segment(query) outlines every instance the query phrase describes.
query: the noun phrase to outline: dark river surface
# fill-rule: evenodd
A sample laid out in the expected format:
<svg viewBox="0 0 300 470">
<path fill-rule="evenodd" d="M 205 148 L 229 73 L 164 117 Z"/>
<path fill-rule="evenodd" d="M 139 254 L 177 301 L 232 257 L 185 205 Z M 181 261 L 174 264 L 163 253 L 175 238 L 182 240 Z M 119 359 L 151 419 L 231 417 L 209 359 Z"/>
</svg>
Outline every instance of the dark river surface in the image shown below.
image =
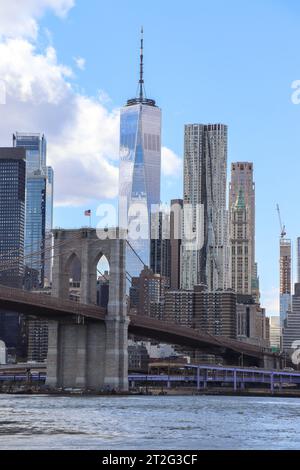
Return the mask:
<svg viewBox="0 0 300 470">
<path fill-rule="evenodd" d="M 203 396 L 166 397 L 162 396 L 97 397 L 19 396 L 0 395 L 0 449 L 122 449 L 168 450 L 177 449 L 197 450 L 210 449 L 300 449 L 300 399 L 239 397 Z"/>
</svg>

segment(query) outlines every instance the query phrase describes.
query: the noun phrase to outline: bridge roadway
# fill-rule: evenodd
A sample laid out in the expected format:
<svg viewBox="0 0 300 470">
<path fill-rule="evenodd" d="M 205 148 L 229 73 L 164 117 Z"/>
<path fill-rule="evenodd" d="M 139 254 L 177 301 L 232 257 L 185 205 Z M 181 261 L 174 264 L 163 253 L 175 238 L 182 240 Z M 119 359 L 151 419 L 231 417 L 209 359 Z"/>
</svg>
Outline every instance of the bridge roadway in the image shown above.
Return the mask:
<svg viewBox="0 0 300 470">
<path fill-rule="evenodd" d="M 263 358 L 268 357 L 275 360 L 281 357 L 260 347 L 224 337 L 218 337 L 200 332 L 194 329 L 172 324 L 151 318 L 137 315 L 130 315 L 129 333 L 139 336 L 178 345 L 197 349 L 214 354 L 218 354 L 224 357 L 240 357 L 259 360 Z M 68 300 L 61 300 L 49 295 L 34 293 L 16 289 L 0 286 L 0 309 L 12 311 L 34 317 L 44 317 L 44 318 L 62 321 L 66 318 L 66 322 L 71 317 L 77 319 L 79 323 L 83 318 L 90 321 L 104 322 L 106 314 L 106 310 L 97 306 L 91 305 L 87 305 Z"/>
</svg>

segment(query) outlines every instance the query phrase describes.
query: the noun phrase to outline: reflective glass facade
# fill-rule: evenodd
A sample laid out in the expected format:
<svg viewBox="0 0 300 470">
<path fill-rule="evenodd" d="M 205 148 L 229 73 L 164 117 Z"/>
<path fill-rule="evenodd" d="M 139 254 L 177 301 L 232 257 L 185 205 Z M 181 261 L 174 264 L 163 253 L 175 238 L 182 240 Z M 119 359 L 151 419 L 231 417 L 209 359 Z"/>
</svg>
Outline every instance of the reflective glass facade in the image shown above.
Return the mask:
<svg viewBox="0 0 300 470">
<path fill-rule="evenodd" d="M 24 272 L 24 234 L 25 212 L 25 151 L 22 149 L 6 148 L 0 148 L 0 266 L 0 284 L 11 287 L 22 288 Z M 26 338 L 24 332 L 24 323 L 21 316 L 16 313 L 0 310 L 0 340 L 4 341 L 10 355 L 17 355 L 17 357 L 24 357 L 26 350 Z M 11 269 L 6 269 L 9 263 Z"/>
<path fill-rule="evenodd" d="M 6 285 L 13 287 L 22 287 L 24 267 L 23 265 L 24 229 L 25 207 L 25 153 L 22 149 L 0 148 L 0 266 L 0 283 Z M 7 263 L 13 264 L 13 268 L 9 270 L 4 269 Z"/>
<path fill-rule="evenodd" d="M 25 249 L 25 262 L 27 269 L 27 287 L 37 287 L 43 284 L 44 277 L 45 239 L 45 222 L 46 212 L 45 208 L 46 202 L 46 178 L 44 174 L 38 174 L 39 172 L 35 174 L 27 176 L 26 185 L 26 209 L 25 232 L 25 238 L 26 242 Z"/>
<path fill-rule="evenodd" d="M 46 211 L 45 218 L 46 216 L 45 225 L 45 249 L 46 247 L 45 256 L 45 268 L 44 273 L 45 285 L 50 285 L 52 281 L 52 269 L 53 259 L 51 258 L 52 254 L 53 240 L 52 234 L 53 222 L 53 201 L 54 179 L 54 173 L 52 167 L 48 166 L 46 170 L 47 174 L 46 189 Z"/>
<path fill-rule="evenodd" d="M 33 134 L 19 133 L 17 132 L 13 137 L 13 143 L 14 147 L 22 147 L 26 149 L 26 173 L 28 174 L 32 173 L 37 170 L 45 170 L 46 166 L 46 141 L 45 136 L 37 133 Z"/>
<path fill-rule="evenodd" d="M 119 183 L 119 227 L 130 229 L 128 239 L 133 248 L 147 266 L 150 266 L 150 237 L 151 207 L 160 204 L 161 143 L 161 111 L 152 100 L 145 100 L 141 103 L 137 100 L 129 100 L 128 105 L 121 109 L 120 132 L 120 160 Z M 138 276 L 143 267 L 142 263 L 133 255 L 132 250 L 128 250 L 127 259 L 127 270 L 131 276 Z"/>
<path fill-rule="evenodd" d="M 53 172 L 52 168 L 46 166 L 46 141 L 45 136 L 37 133 L 30 134 L 22 133 L 16 133 L 13 137 L 13 145 L 16 147 L 23 147 L 26 151 L 26 200 L 25 223 L 25 288 L 30 289 L 37 287 L 43 287 L 45 280 L 45 274 L 50 283 L 51 273 L 51 260 L 49 259 L 51 255 L 51 239 L 45 238 L 49 235 L 52 228 L 53 198 Z"/>
</svg>

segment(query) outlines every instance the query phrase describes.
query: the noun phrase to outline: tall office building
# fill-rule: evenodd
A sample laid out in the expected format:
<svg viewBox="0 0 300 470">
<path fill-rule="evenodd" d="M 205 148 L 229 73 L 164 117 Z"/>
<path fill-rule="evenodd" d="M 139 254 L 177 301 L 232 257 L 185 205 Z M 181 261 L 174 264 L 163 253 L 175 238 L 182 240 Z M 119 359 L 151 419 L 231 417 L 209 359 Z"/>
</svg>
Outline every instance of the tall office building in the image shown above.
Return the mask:
<svg viewBox="0 0 300 470">
<path fill-rule="evenodd" d="M 13 137 L 13 143 L 14 147 L 23 147 L 26 151 L 26 200 L 25 223 L 25 264 L 26 268 L 25 277 L 25 288 L 30 289 L 44 286 L 46 275 L 49 285 L 51 278 L 51 254 L 52 238 L 51 234 L 52 226 L 53 200 L 53 171 L 51 167 L 47 167 L 46 162 L 46 141 L 45 136 L 38 133 L 29 134 L 23 133 L 16 133 Z"/>
<path fill-rule="evenodd" d="M 46 172 L 47 170 L 46 193 L 46 200 L 45 223 L 45 251 L 44 274 L 44 283 L 47 287 L 51 285 L 52 281 L 52 270 L 53 260 L 52 256 L 53 252 L 53 238 L 52 234 L 53 224 L 53 206 L 54 184 L 54 175 L 53 168 L 47 165 Z"/>
<path fill-rule="evenodd" d="M 270 346 L 273 350 L 278 351 L 280 351 L 281 347 L 282 329 L 280 326 L 280 319 L 277 315 L 276 317 L 270 317 Z"/>
<path fill-rule="evenodd" d="M 292 304 L 290 310 L 286 314 L 286 316 L 283 327 L 282 342 L 282 346 L 284 351 L 292 353 L 294 350 L 299 348 L 300 334 L 300 284 L 296 282 L 295 287 L 295 292 L 292 298 Z"/>
<path fill-rule="evenodd" d="M 23 261 L 24 257 L 24 230 L 25 208 L 25 151 L 22 149 L 4 148 L 0 148 L 0 257 L 0 262 L 1 266 L 0 273 L 0 283 L 8 286 L 22 288 L 24 269 Z M 6 269 L 6 265 L 12 265 L 12 269 Z"/>
<path fill-rule="evenodd" d="M 257 303 L 252 295 L 238 294 L 237 297 L 237 340 L 263 347 L 269 347 L 270 345 L 269 341 L 270 329 L 269 319 L 266 315 L 266 311 Z"/>
<path fill-rule="evenodd" d="M 141 39 L 139 91 L 138 97 L 128 100 L 126 105 L 121 109 L 120 124 L 120 157 L 119 180 L 119 227 L 129 229 L 128 240 L 132 247 L 145 265 L 150 266 L 150 237 L 151 213 L 152 205 L 160 205 L 161 140 L 161 111 L 156 105 L 154 100 L 146 98 L 143 73 L 143 34 Z M 138 276 L 144 266 L 135 254 L 127 245 L 127 270 L 131 276 Z"/>
<path fill-rule="evenodd" d="M 152 270 L 148 268 L 144 268 L 139 277 L 132 278 L 132 285 L 130 289 L 130 309 L 132 313 L 136 313 L 142 315 L 150 316 L 152 304 L 159 304 L 164 297 L 167 288 L 169 284 L 169 279 L 164 277 L 159 274 L 154 274 Z"/>
<path fill-rule="evenodd" d="M 300 283 L 300 237 L 298 237 L 297 240 L 297 282 Z"/>
<path fill-rule="evenodd" d="M 166 291 L 164 302 L 163 320 L 169 323 L 174 324 L 178 324 L 185 327 L 194 328 L 194 291 L 190 290 L 175 290 L 171 289 L 171 290 Z"/>
<path fill-rule="evenodd" d="M 171 257 L 170 234 L 170 213 L 162 209 L 152 214 L 151 246 L 150 249 L 150 267 L 154 274 L 159 274 L 170 279 L 171 271 Z"/>
<path fill-rule="evenodd" d="M 205 284 L 210 291 L 227 288 L 228 284 L 228 214 L 226 210 L 227 149 L 227 126 L 222 124 L 191 124 L 185 126 L 184 153 L 184 219 L 182 265 L 182 289 L 193 289 L 194 285 Z M 198 245 L 197 249 L 190 244 L 190 233 L 202 234 L 202 239 Z"/>
<path fill-rule="evenodd" d="M 52 246 L 53 240 L 52 236 L 53 220 L 53 179 L 54 181 L 53 169 L 47 165 L 47 145 L 45 136 L 38 133 L 16 133 L 13 137 L 13 146 L 19 148 L 24 148 L 26 152 L 26 185 L 25 226 L 25 255 L 24 262 L 25 266 L 24 285 L 25 289 L 29 290 L 42 288 L 45 286 L 49 287 L 52 279 Z M 40 320 L 27 320 L 28 352 L 28 359 L 43 361 L 46 356 L 48 333 L 48 321 Z"/>
<path fill-rule="evenodd" d="M 171 289 L 176 290 L 180 289 L 181 283 L 181 255 L 182 235 L 183 199 L 176 199 L 171 201 L 170 226 L 170 285 Z"/>
<path fill-rule="evenodd" d="M 234 339 L 236 339 L 237 333 L 237 314 L 236 310 L 237 306 L 236 295 L 232 290 L 209 292 L 202 286 L 194 286 L 194 328 L 198 329 L 199 331 L 211 334 L 215 336 L 222 336 Z"/>
<path fill-rule="evenodd" d="M 182 199 L 171 200 L 170 208 L 167 209 L 162 206 L 161 210 L 152 214 L 151 247 L 151 262 L 150 266 L 154 273 L 160 274 L 165 277 L 169 278 L 169 284 L 171 289 L 175 290 L 180 289 L 181 269 L 181 253 L 182 231 L 183 203 Z"/>
<path fill-rule="evenodd" d="M 25 150 L 21 149 L 7 148 L 0 148 L 0 283 L 9 287 L 22 288 L 24 272 L 24 231 L 25 209 Z M 13 350 L 17 356 L 24 356 L 24 324 L 21 317 L 16 313 L 0 311 L 0 340 L 4 341 L 9 351 Z"/>
<path fill-rule="evenodd" d="M 281 238 L 280 241 L 280 319 L 281 327 L 283 327 L 285 322 L 287 318 L 287 312 L 291 310 L 291 296 L 292 274 L 292 243 L 290 239 Z"/>
<path fill-rule="evenodd" d="M 163 320 L 169 323 L 178 324 L 217 336 L 223 336 L 235 339 L 237 332 L 236 294 L 230 290 L 210 292 L 202 285 L 197 285 L 191 290 L 170 290 L 166 291 L 164 301 L 164 311 Z"/>
<path fill-rule="evenodd" d="M 231 266 L 231 287 L 239 294 L 252 294 L 258 302 L 259 300 L 259 291 L 257 271 L 257 266 L 255 260 L 255 184 L 253 178 L 253 163 L 249 162 L 237 162 L 232 164 L 231 169 L 231 179 L 229 193 L 230 234 Z"/>
<path fill-rule="evenodd" d="M 238 198 L 230 210 L 230 239 L 231 261 L 231 287 L 237 294 L 252 294 L 252 275 L 253 271 L 252 258 L 252 248 L 249 218 L 249 211 L 245 201 L 243 189 L 240 189 Z"/>
<path fill-rule="evenodd" d="M 45 286 L 44 285 L 45 261 L 45 235 L 46 213 L 46 176 L 40 170 L 36 170 L 33 174 L 27 174 L 26 181 L 26 206 L 25 229 L 25 261 L 26 269 L 25 288 L 31 289 Z"/>
</svg>

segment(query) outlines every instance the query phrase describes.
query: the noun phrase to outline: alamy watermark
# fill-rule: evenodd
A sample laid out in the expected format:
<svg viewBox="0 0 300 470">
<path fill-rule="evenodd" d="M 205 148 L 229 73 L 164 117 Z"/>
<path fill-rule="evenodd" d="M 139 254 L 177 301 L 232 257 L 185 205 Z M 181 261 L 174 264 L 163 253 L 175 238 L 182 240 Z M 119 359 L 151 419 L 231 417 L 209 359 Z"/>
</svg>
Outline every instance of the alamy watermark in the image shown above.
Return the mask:
<svg viewBox="0 0 300 470">
<path fill-rule="evenodd" d="M 6 82 L 4 80 L 0 79 L 0 105 L 5 105 L 6 103 Z"/>
<path fill-rule="evenodd" d="M 299 365 L 300 363 L 300 340 L 297 340 L 292 343 L 292 348 L 294 351 L 291 356 L 292 361 L 294 365 Z"/>
<path fill-rule="evenodd" d="M 119 213 L 114 205 L 110 204 L 99 204 L 96 214 L 99 219 L 97 226 L 97 236 L 101 239 L 113 239 L 117 237 L 126 238 L 130 241 L 147 240 L 165 240 L 172 239 L 181 241 L 187 251 L 200 250 L 204 244 L 204 208 L 203 204 L 192 205 L 190 204 L 173 204 L 171 207 L 167 205 L 151 205 L 150 211 L 145 201 L 139 201 L 131 203 L 128 208 L 126 197 L 119 201 Z M 117 226 L 123 229 L 117 233 L 117 228 L 108 228 Z"/>
</svg>

